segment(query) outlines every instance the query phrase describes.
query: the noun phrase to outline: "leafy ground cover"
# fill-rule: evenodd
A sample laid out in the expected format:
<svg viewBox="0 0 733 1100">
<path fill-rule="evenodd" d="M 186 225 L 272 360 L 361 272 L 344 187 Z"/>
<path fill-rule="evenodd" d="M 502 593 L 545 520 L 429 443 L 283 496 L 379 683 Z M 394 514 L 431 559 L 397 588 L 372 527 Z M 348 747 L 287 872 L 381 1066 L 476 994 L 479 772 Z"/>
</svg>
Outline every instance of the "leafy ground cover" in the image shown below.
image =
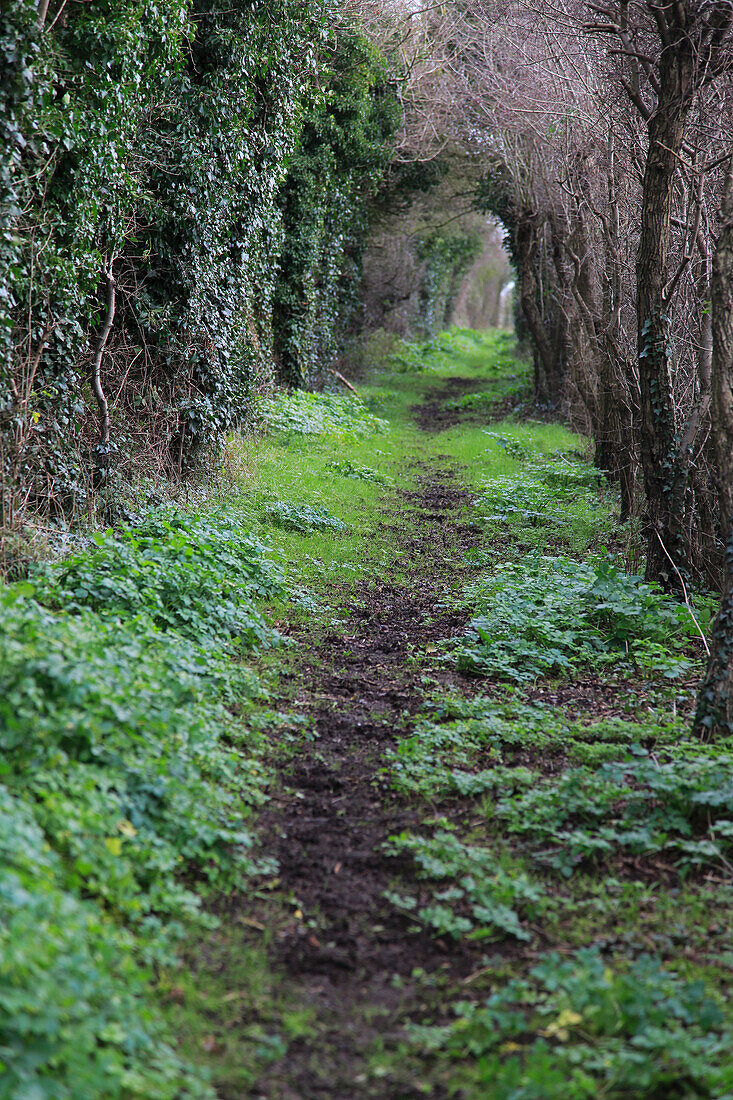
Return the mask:
<svg viewBox="0 0 733 1100">
<path fill-rule="evenodd" d="M 450 332 L 416 356 L 419 370 L 397 363 L 361 383 L 361 398 L 286 394 L 266 407 L 267 431 L 231 439 L 222 472 L 184 507 L 164 507 L 5 587 L 0 600 L 0 849 L 0 1097 L 307 1097 L 395 1098 L 724 1097 L 731 1095 L 733 940 L 725 915 L 732 901 L 733 745 L 701 746 L 686 734 L 702 652 L 695 620 L 628 569 L 614 514 L 615 498 L 592 466 L 584 443 L 560 424 L 531 420 L 522 392 L 526 370 L 507 336 Z M 696 602 L 695 619 L 705 627 L 707 605 Z"/>
<path fill-rule="evenodd" d="M 565 959 L 552 952 L 530 970 L 526 979 L 514 980 L 479 1004 L 465 1001 L 456 1006 L 456 1022 L 441 1028 L 414 1028 L 413 1037 L 429 1051 L 437 1052 L 441 1065 L 456 1065 L 443 1071 L 464 1096 L 490 1096 L 503 1100 L 550 1100 L 634 1096 L 727 1096 L 732 1082 L 728 1057 L 730 1039 L 720 1005 L 707 994 L 702 982 L 687 982 L 652 958 L 644 955 L 622 970 L 613 969 L 597 950 L 590 948 Z"/>
<path fill-rule="evenodd" d="M 6 588 L 0 602 L 0 737 L 3 751 L 0 833 L 2 853 L 2 1024 L 0 1095 L 11 1097 L 167 1097 L 212 1095 L 202 1079 L 164 1041 L 149 1004 L 150 967 L 163 965 L 192 926 L 210 923 L 201 902 L 211 892 L 232 887 L 258 867 L 252 858 L 253 835 L 243 822 L 263 799 L 266 775 L 255 733 L 233 715 L 259 693 L 256 678 L 228 660 L 226 641 L 217 645 L 214 631 L 223 621 L 242 635 L 241 606 L 206 605 L 208 575 L 202 568 L 200 594 L 186 606 L 192 563 L 181 587 L 182 603 L 132 598 L 122 585 L 126 566 L 138 565 L 149 586 L 133 594 L 159 595 L 151 563 L 125 539 L 116 549 L 105 538 L 90 557 L 110 566 L 96 591 L 89 590 L 96 577 L 89 559 L 79 555 L 60 576 L 48 569 L 35 591 L 30 583 Z M 255 615 L 247 641 L 263 632 L 262 619 Z M 114 592 L 109 579 L 119 570 L 121 591 Z M 192 638 L 202 621 L 212 629 Z"/>
</svg>

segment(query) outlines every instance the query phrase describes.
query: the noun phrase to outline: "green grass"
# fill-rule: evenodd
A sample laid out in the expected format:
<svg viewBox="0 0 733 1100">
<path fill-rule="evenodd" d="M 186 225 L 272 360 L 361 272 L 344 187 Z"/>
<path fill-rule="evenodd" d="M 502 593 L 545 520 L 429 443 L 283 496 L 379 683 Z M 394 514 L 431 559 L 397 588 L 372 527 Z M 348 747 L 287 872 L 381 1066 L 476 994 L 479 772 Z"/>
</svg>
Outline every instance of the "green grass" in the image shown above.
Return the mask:
<svg viewBox="0 0 733 1100">
<path fill-rule="evenodd" d="M 407 463 L 412 453 L 410 433 L 391 430 L 376 443 L 350 439 L 337 442 L 329 438 L 293 442 L 258 436 L 232 438 L 227 459 L 234 479 L 226 493 L 243 508 L 254 530 L 259 530 L 282 561 L 289 564 L 299 583 L 322 590 L 324 585 L 334 581 L 344 583 L 368 571 L 386 567 L 393 558 L 391 534 L 379 528 L 377 517 L 381 504 L 389 496 L 393 480 L 409 486 L 411 478 Z M 267 520 L 267 510 L 279 503 L 291 508 L 306 507 L 323 509 L 346 525 L 347 530 L 303 531 L 274 528 Z M 355 477 L 343 466 L 347 462 L 356 468 L 368 466 L 380 478 L 374 482 Z"/>
<path fill-rule="evenodd" d="M 272 946 L 273 930 L 253 920 L 250 925 L 223 926 L 206 938 L 205 950 L 194 944 L 175 964 L 164 969 L 155 986 L 166 1021 L 180 1044 L 215 1079 L 218 1089 L 230 1095 L 248 1093 L 286 1052 L 291 1042 L 314 1035 L 313 1008 L 300 1003 L 286 985 L 282 975 L 273 970 L 268 954 Z"/>
</svg>

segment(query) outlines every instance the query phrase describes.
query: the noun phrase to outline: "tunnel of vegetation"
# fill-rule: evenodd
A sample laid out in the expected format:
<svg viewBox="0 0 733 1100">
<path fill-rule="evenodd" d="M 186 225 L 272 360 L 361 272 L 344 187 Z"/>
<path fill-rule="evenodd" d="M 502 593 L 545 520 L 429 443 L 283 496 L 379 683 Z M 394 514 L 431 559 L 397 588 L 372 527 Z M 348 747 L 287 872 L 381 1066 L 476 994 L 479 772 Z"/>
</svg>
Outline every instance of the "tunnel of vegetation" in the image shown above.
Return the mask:
<svg viewBox="0 0 733 1100">
<path fill-rule="evenodd" d="M 463 0 L 446 6 L 389 0 L 17 0 L 0 11 L 0 532 L 3 573 L 0 608 L 0 1100 L 211 1099 L 208 1077 L 171 1045 L 158 1001 L 179 1002 L 180 945 L 215 928 L 214 904 L 276 874 L 274 859 L 258 850 L 253 820 L 277 768 L 303 747 L 305 715 L 274 710 L 264 682 L 240 662 L 283 645 L 289 616 L 317 617 L 325 606 L 297 580 L 345 591 L 344 571 L 372 570 L 350 614 L 375 597 L 368 650 L 398 699 L 383 725 L 413 725 L 380 759 L 380 782 L 432 815 L 439 799 L 477 799 L 491 827 L 475 843 L 456 828 L 396 832 L 378 857 L 412 860 L 414 893 L 379 893 L 431 935 L 531 941 L 535 924 L 564 903 L 555 877 L 548 898 L 525 870 L 534 859 L 568 881 L 589 864 L 658 860 L 666 883 L 730 868 L 730 739 L 733 733 L 733 15 L 731 0 Z M 634 1087 L 641 1045 L 650 1098 L 670 1080 L 683 1094 L 730 1095 L 729 1038 L 717 1000 L 643 956 L 609 971 L 597 949 L 538 964 L 484 1005 L 462 1001 L 450 1026 L 419 1033 L 440 1072 L 451 1075 L 473 1035 L 475 1096 L 501 1076 L 502 1095 L 541 1096 L 550 1057 L 558 1096 L 577 1069 L 577 1003 L 607 1006 L 579 1096 Z M 445 695 L 419 712 L 413 660 L 496 685 L 497 697 Z M 608 711 L 592 729 L 554 705 L 576 676 Z M 447 595 L 437 604 L 413 568 L 395 603 L 381 580 L 415 549 Z M 392 649 L 380 649 L 382 621 L 403 599 L 426 647 L 417 659 L 404 629 Z M 644 724 L 611 712 L 625 676 L 657 715 Z M 503 325 L 514 287 L 514 330 L 533 367 L 531 396 L 510 336 L 473 331 Z M 365 398 L 336 389 L 386 366 L 388 391 L 364 383 Z M 278 1059 L 270 1034 L 251 1034 L 257 1065 Z M 448 448 L 417 461 L 416 425 Z M 540 1092 L 511 1092 L 523 1058 Z M 398 528 L 385 522 L 380 493 L 399 500 Z M 708 634 L 696 615 L 723 594 Z M 422 904 L 432 880 L 441 883 L 440 905 Z M 647 1008 L 617 1019 L 624 997 Z M 363 670 L 338 634 L 337 655 Z M 474 570 L 458 597 L 453 573 Z M 431 534 L 410 544 L 413 521 Z M 489 430 L 509 408 L 516 420 Z"/>
</svg>

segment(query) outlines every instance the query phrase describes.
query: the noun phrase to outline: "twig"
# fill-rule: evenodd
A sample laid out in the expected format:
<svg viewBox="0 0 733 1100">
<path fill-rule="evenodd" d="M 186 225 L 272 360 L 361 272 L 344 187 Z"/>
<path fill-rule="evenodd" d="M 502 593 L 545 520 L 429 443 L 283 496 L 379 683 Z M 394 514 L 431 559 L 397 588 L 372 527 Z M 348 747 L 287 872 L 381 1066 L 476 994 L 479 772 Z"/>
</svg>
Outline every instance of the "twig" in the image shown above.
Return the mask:
<svg viewBox="0 0 733 1100">
<path fill-rule="evenodd" d="M 352 392 L 358 397 L 359 396 L 358 392 L 351 382 L 349 382 L 338 370 L 332 369 L 329 371 L 340 381 Z"/>
<path fill-rule="evenodd" d="M 110 433 L 110 419 L 108 402 L 101 384 L 101 364 L 105 348 L 114 319 L 116 299 L 116 282 L 112 273 L 113 258 L 110 262 L 109 269 L 103 272 L 106 283 L 107 302 L 107 309 L 103 327 L 98 340 L 92 370 L 92 389 L 102 416 L 102 421 L 100 433 L 100 445 L 105 446 L 109 443 Z"/>
<path fill-rule="evenodd" d="M 691 606 L 683 577 L 664 544 L 658 531 L 655 531 L 656 534 L 664 553 L 670 562 L 680 581 L 682 588 L 685 603 L 696 628 L 702 640 L 707 656 L 710 657 L 711 653 L 708 643 Z"/>
</svg>

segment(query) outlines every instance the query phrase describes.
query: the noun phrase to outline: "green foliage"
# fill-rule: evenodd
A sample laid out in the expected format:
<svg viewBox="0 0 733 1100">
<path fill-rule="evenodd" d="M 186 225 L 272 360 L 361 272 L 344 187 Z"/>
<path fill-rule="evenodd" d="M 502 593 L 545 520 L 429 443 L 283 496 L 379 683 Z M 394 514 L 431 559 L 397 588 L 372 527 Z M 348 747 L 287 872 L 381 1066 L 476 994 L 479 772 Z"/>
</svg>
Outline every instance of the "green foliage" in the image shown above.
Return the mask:
<svg viewBox="0 0 733 1100">
<path fill-rule="evenodd" d="M 425 342 L 405 340 L 400 339 L 397 343 L 396 348 L 390 352 L 387 362 L 390 370 L 396 373 L 407 374 L 429 372 L 433 370 L 437 360 L 443 361 L 441 349 L 436 338 Z"/>
<path fill-rule="evenodd" d="M 418 240 L 417 260 L 425 266 L 420 291 L 421 300 L 420 326 L 426 338 L 433 338 L 449 324 L 457 296 L 465 276 L 481 252 L 482 242 L 479 233 L 439 231 L 430 233 Z"/>
<path fill-rule="evenodd" d="M 431 839 L 406 833 L 391 837 L 385 849 L 389 854 L 410 853 L 415 861 L 420 879 L 450 883 L 445 888 L 436 893 L 429 904 L 419 908 L 415 898 L 395 893 L 388 894 L 388 899 L 400 907 L 416 913 L 417 918 L 429 925 L 439 934 L 446 934 L 456 938 L 466 934 L 472 939 L 483 939 L 506 935 L 522 940 L 531 939 L 530 933 L 521 925 L 521 915 L 534 916 L 545 908 L 542 887 L 514 868 L 505 869 L 490 850 L 465 844 L 447 831 L 438 831 Z"/>
<path fill-rule="evenodd" d="M 686 981 L 651 957 L 643 955 L 628 966 L 608 967 L 596 949 L 585 949 L 568 960 L 551 953 L 533 967 L 526 980 L 514 980 L 479 1005 L 464 1001 L 456 1006 L 457 1021 L 443 1028 L 413 1028 L 413 1040 L 448 1065 L 455 1060 L 460 1068 L 450 1070 L 456 1093 L 470 1100 L 491 1096 L 497 1100 L 594 1100 L 601 1096 L 610 1100 L 705 1096 L 717 1100 L 729 1096 L 733 1081 L 729 1056 L 731 1036 L 718 1005 L 706 994 L 703 983 Z"/>
<path fill-rule="evenodd" d="M 278 501 L 265 505 L 264 514 L 266 521 L 276 527 L 305 534 L 311 533 L 315 530 L 322 531 L 331 530 L 341 532 L 348 530 L 348 525 L 338 518 L 331 515 L 326 508 L 304 504 L 295 504 Z"/>
<path fill-rule="evenodd" d="M 663 596 L 656 587 L 643 583 L 639 577 L 622 572 L 608 557 L 581 563 L 568 558 L 533 555 L 516 564 L 502 564 L 465 589 L 465 602 L 476 611 L 464 641 L 454 650 L 460 668 L 523 682 L 551 672 L 565 673 L 583 666 L 600 667 L 609 662 L 626 663 L 636 671 L 660 673 L 673 679 L 690 666 L 682 654 L 692 628 L 688 609 Z"/>
<path fill-rule="evenodd" d="M 607 859 L 619 852 L 634 856 L 664 853 L 683 871 L 696 867 L 718 866 L 728 868 L 733 839 L 733 759 L 730 755 L 694 756 L 661 762 L 636 746 L 635 758 L 601 764 L 600 768 L 582 767 L 569 770 L 552 779 L 536 781 L 532 788 L 517 795 L 506 795 L 498 801 L 494 812 L 510 831 L 543 843 L 543 859 L 569 876 L 580 864 Z"/>
<path fill-rule="evenodd" d="M 99 1097 L 122 1100 L 213 1100 L 213 1094 L 193 1067 L 184 1064 L 163 1039 L 145 1004 L 147 975 L 136 960 L 131 939 L 95 905 L 80 900 L 69 887 L 69 876 L 61 858 L 51 849 L 30 808 L 0 784 L 0 1099 L 14 1100 L 92 1100 Z"/>
<path fill-rule="evenodd" d="M 38 597 L 71 613 L 90 607 L 103 616 L 122 620 L 135 616 L 146 616 L 161 630 L 173 630 L 200 643 L 227 644 L 227 639 L 249 647 L 275 643 L 278 636 L 268 627 L 252 601 L 256 598 L 276 598 L 284 593 L 282 568 L 267 556 L 267 548 L 243 529 L 244 517 L 234 509 L 224 509 L 203 517 L 172 510 L 150 514 L 141 525 L 95 536 L 93 547 L 59 562 L 35 567 L 31 575 Z"/>
<path fill-rule="evenodd" d="M 368 466 L 357 464 L 349 460 L 327 462 L 327 468 L 332 470 L 343 477 L 362 481 L 379 485 L 386 485 L 394 483 L 392 479 Z"/>
<path fill-rule="evenodd" d="M 0 747 L 3 759 L 1 798 L 9 800 L 0 827 L 0 853 L 24 839 L 44 856 L 27 862 L 0 879 L 0 972 L 0 1058 L 8 1070 L 0 1079 L 0 1096 L 149 1098 L 210 1095 L 164 1045 L 146 1003 L 148 978 L 139 961 L 166 962 L 187 928 L 212 922 L 201 906 L 207 893 L 240 887 L 250 873 L 274 869 L 253 856 L 253 835 L 243 822 L 265 798 L 264 736 L 245 718 L 260 690 L 257 679 L 230 658 L 243 646 L 260 647 L 278 639 L 252 601 L 283 595 L 283 572 L 243 528 L 241 512 L 222 509 L 208 517 L 169 512 L 154 514 L 136 528 L 100 535 L 84 552 L 34 571 L 33 581 L 0 591 Z"/>
<path fill-rule="evenodd" d="M 221 703 L 222 697 L 243 703 L 252 689 L 246 678 L 236 676 L 210 649 L 204 650 L 171 632 L 163 635 L 142 620 L 127 625 L 80 609 L 74 616 L 56 615 L 11 589 L 4 594 L 0 614 L 0 721 L 5 783 L 45 858 L 42 863 L 25 866 L 22 885 L 4 890 L 0 904 L 7 919 L 0 1001 L 0 1035 L 25 1027 L 27 1032 L 3 1043 L 3 1060 L 28 1086 L 38 1083 L 38 1095 L 78 1097 L 83 1080 L 95 1082 L 84 1095 L 125 1096 L 179 1096 L 183 1074 L 173 1061 L 160 1065 L 149 1017 L 137 1003 L 145 987 L 145 974 L 136 975 L 132 946 L 103 914 L 117 916 L 144 934 L 147 954 L 167 952 L 186 921 L 200 920 L 200 895 L 208 886 L 226 889 L 251 869 L 252 836 L 241 824 L 249 806 L 262 801 L 265 773 Z M 4 813 L 0 847 L 12 841 L 15 818 Z"/>
<path fill-rule="evenodd" d="M 537 783 L 538 773 L 532 766 L 506 766 L 505 761 L 518 751 L 546 756 L 548 752 L 572 762 L 593 766 L 612 760 L 628 760 L 631 749 L 638 754 L 640 745 L 679 752 L 679 743 L 684 731 L 684 720 L 660 721 L 648 713 L 642 723 L 613 718 L 585 723 L 574 721 L 562 710 L 541 704 L 528 704 L 515 697 L 502 700 L 479 695 L 468 701 L 452 695 L 433 701 L 428 716 L 417 723 L 413 733 L 400 739 L 396 747 L 385 754 L 390 780 L 394 789 L 432 799 L 455 795 L 472 797 L 491 792 L 507 798 L 513 790 L 521 792 Z"/>
<path fill-rule="evenodd" d="M 374 194 L 391 158 L 391 139 L 400 121 L 400 108 L 385 60 L 365 36 L 352 30 L 341 29 L 322 58 L 319 89 L 306 108 L 300 140 L 288 167 L 288 176 L 282 194 L 285 234 L 274 303 L 275 341 L 280 377 L 291 385 L 306 385 L 335 359 L 341 337 L 356 306 L 363 251 L 368 227 L 367 200 Z"/>
<path fill-rule="evenodd" d="M 10 121 L 0 161 L 0 282 L 8 291 L 0 304 L 0 324 L 6 355 L 2 432 L 12 439 L 21 427 L 29 437 L 21 453 L 5 447 L 6 475 L 45 492 L 50 478 L 59 506 L 80 505 L 90 486 L 85 470 L 91 445 L 78 449 L 78 425 L 86 422 L 93 437 L 95 412 L 87 384 L 89 342 L 101 321 L 104 304 L 99 272 L 115 258 L 114 271 L 121 289 L 103 382 L 109 394 L 119 394 L 113 412 L 113 452 L 97 456 L 110 477 L 120 472 L 140 436 L 147 437 L 165 461 L 183 457 L 216 440 L 248 409 L 253 382 L 269 372 L 269 307 L 276 283 L 272 256 L 281 248 L 282 230 L 278 191 L 300 133 L 300 106 L 319 70 L 319 46 L 324 34 L 320 2 L 237 0 L 224 9 L 208 0 L 148 0 L 131 8 L 124 0 L 70 9 L 52 27 L 39 27 L 35 3 L 21 0 L 0 21 L 0 116 Z M 37 353 L 40 362 L 33 378 L 24 369 Z"/>
<path fill-rule="evenodd" d="M 455 373 L 458 361 L 461 372 L 467 369 L 479 370 L 483 378 L 504 379 L 507 374 L 512 375 L 512 381 L 520 373 L 521 363 L 514 355 L 514 342 L 509 334 L 495 330 L 484 332 L 454 327 L 449 327 L 433 335 L 431 339 L 420 341 L 411 341 L 394 338 L 384 355 L 384 365 L 392 372 L 409 374 L 413 373 L 441 371 Z M 463 398 L 456 402 L 449 403 L 449 407 L 458 407 Z"/>
<path fill-rule="evenodd" d="M 484 434 L 513 458 L 520 460 L 526 460 L 532 453 L 532 447 L 528 442 L 495 432 L 485 430 Z M 469 394 L 455 404 L 465 407 L 485 395 L 481 394 Z M 493 487 L 489 482 L 489 488 Z"/>
<path fill-rule="evenodd" d="M 295 436 L 329 436 L 347 439 L 362 439 L 387 430 L 387 422 L 370 413 L 360 398 L 323 393 L 309 393 L 302 391 L 295 391 L 259 400 L 258 407 L 259 414 L 267 431 L 286 437 Z"/>
<path fill-rule="evenodd" d="M 229 719 L 222 700 L 242 706 L 252 691 L 251 680 L 234 672 L 215 648 L 203 648 L 171 632 L 163 635 L 142 618 L 130 623 L 104 619 L 84 609 L 73 616 L 56 615 L 10 590 L 3 600 L 0 633 L 2 652 L 2 738 L 6 784 L 32 800 L 36 816 L 54 849 L 64 853 L 71 887 L 82 889 L 134 921 L 163 913 L 180 917 L 197 913 L 197 896 L 177 883 L 178 870 L 195 868 L 211 882 L 232 877 L 238 864 L 232 845 L 251 847 L 251 838 L 239 825 L 247 804 L 261 802 L 264 772 L 246 753 L 246 735 Z"/>
</svg>

